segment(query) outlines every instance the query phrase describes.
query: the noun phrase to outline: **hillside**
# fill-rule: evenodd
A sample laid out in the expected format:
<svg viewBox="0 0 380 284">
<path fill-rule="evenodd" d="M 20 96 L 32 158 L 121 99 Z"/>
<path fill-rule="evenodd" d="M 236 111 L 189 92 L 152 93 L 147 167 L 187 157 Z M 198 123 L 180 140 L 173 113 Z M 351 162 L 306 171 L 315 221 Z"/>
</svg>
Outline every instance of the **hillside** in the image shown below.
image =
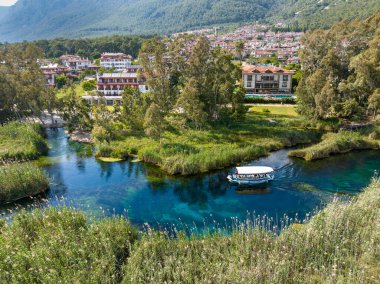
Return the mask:
<svg viewBox="0 0 380 284">
<path fill-rule="evenodd" d="M 262 19 L 266 13 L 277 0 L 262 1 L 258 0 L 144 0 L 137 1 L 129 0 L 109 0 L 105 2 L 96 0 L 83 0 L 79 1 L 69 0 L 20 0 L 10 9 L 10 13 L 0 22 L 0 41 L 8 41 L 27 40 L 39 38 L 66 37 L 75 37 L 101 35 L 112 33 L 139 34 L 167 33 L 201 27 L 209 25 L 244 22 Z"/>
<path fill-rule="evenodd" d="M 380 11 L 380 0 L 363 0 L 359 1 L 355 0 L 280 0 L 280 10 L 272 9 L 267 15 L 270 22 L 284 21 L 299 28 L 305 28 L 309 29 L 320 28 L 327 28 L 342 20 L 351 20 L 357 18 L 363 19 Z"/>
<path fill-rule="evenodd" d="M 14 41 L 61 37 L 88 37 L 109 34 L 160 34 L 188 30 L 208 26 L 231 24 L 239 24 L 258 20 L 271 22 L 284 21 L 300 27 L 326 27 L 339 20 L 357 17 L 364 18 L 380 10 L 380 0 L 365 0 L 361 1 L 351 0 L 236 0 L 144 0 L 137 1 L 129 0 L 110 0 L 106 1 L 94 0 L 19 0 L 15 5 L 7 9 L 7 13 L 0 6 L 0 41 Z"/>
</svg>

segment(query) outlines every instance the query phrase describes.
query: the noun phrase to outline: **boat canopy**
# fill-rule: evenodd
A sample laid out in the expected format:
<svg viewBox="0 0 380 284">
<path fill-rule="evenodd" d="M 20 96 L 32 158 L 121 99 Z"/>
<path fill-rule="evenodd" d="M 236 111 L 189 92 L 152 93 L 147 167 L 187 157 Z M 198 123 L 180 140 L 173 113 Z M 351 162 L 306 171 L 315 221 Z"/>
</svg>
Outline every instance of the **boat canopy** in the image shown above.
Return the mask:
<svg viewBox="0 0 380 284">
<path fill-rule="evenodd" d="M 237 172 L 237 174 L 245 175 L 256 174 L 266 174 L 274 172 L 274 169 L 270 167 L 258 166 L 249 166 L 245 167 L 238 167 L 236 168 Z"/>
</svg>

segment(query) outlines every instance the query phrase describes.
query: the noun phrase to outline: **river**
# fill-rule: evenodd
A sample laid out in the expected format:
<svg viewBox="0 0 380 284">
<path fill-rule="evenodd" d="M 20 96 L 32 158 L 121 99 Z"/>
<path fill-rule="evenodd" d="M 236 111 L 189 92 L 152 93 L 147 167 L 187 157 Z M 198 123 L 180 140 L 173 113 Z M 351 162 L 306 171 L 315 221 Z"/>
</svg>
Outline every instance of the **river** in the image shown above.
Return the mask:
<svg viewBox="0 0 380 284">
<path fill-rule="evenodd" d="M 380 169 L 380 151 L 364 151 L 335 156 L 328 159 L 312 162 L 287 157 L 288 150 L 277 151 L 265 158 L 251 162 L 250 165 L 263 165 L 279 168 L 273 182 L 262 188 L 254 190 L 241 189 L 230 185 L 225 177 L 232 168 L 190 177 L 177 177 L 167 176 L 155 166 L 129 161 L 114 163 L 106 163 L 96 160 L 91 153 L 91 147 L 68 141 L 67 136 L 63 129 L 48 129 L 48 140 L 51 147 L 48 157 L 44 159 L 45 167 L 52 180 L 50 189 L 43 198 L 46 204 L 56 206 L 64 203 L 72 205 L 83 210 L 91 216 L 100 217 L 116 214 L 126 215 L 134 225 L 140 226 L 146 223 L 154 227 L 170 225 L 193 226 L 202 227 L 217 223 L 224 225 L 234 219 L 244 220 L 251 214 L 266 216 L 278 220 L 285 216 L 303 218 L 309 213 L 324 206 L 334 196 L 357 195 L 370 181 L 375 172 Z M 27 206 L 40 202 L 42 198 L 24 200 L 20 205 Z M 4 212 L 15 209 L 17 205 L 9 205 L 0 209 Z"/>
</svg>

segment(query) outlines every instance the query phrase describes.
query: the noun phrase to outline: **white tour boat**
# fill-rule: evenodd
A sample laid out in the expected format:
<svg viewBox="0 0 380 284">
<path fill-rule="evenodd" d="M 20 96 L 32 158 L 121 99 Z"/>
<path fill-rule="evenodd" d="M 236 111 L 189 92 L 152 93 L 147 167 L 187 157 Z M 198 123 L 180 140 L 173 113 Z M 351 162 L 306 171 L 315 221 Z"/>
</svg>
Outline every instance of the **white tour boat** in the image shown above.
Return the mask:
<svg viewBox="0 0 380 284">
<path fill-rule="evenodd" d="M 231 183 L 242 185 L 256 185 L 271 182 L 274 178 L 274 169 L 270 167 L 258 166 L 247 166 L 245 167 L 237 167 L 234 174 L 229 174 L 227 178 Z"/>
</svg>

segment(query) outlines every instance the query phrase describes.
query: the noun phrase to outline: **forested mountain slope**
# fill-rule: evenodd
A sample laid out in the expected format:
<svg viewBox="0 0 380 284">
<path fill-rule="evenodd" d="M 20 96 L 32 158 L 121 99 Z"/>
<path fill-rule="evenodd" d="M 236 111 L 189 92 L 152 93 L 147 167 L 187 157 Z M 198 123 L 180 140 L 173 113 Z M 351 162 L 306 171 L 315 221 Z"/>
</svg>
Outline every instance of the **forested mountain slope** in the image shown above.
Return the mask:
<svg viewBox="0 0 380 284">
<path fill-rule="evenodd" d="M 269 11 L 267 19 L 272 22 L 280 21 L 284 21 L 296 27 L 309 29 L 320 28 L 330 28 L 333 24 L 342 20 L 349 20 L 357 18 L 364 19 L 380 11 L 380 0 L 280 0 L 278 5 L 279 9 L 274 8 Z"/>
<path fill-rule="evenodd" d="M 157 33 L 161 34 L 190 29 L 209 25 L 244 22 L 261 19 L 277 0 L 154 0 L 109 0 L 105 1 L 95 0 L 21 0 L 9 9 L 9 13 L 0 22 L 0 41 L 6 40 L 11 41 L 23 39 L 49 38 L 61 36 L 66 37 L 74 37 L 100 35 L 109 33 L 144 34 Z"/>
<path fill-rule="evenodd" d="M 268 22 L 284 21 L 303 27 L 326 27 L 339 20 L 356 17 L 366 17 L 380 10 L 380 0 L 374 0 L 224 0 L 105 0 L 19 0 L 15 5 L 9 8 L 0 8 L 0 41 L 14 41 L 60 37 L 88 37 L 109 34 L 160 34 L 188 30 L 208 26 L 245 23 L 258 20 Z"/>
</svg>

